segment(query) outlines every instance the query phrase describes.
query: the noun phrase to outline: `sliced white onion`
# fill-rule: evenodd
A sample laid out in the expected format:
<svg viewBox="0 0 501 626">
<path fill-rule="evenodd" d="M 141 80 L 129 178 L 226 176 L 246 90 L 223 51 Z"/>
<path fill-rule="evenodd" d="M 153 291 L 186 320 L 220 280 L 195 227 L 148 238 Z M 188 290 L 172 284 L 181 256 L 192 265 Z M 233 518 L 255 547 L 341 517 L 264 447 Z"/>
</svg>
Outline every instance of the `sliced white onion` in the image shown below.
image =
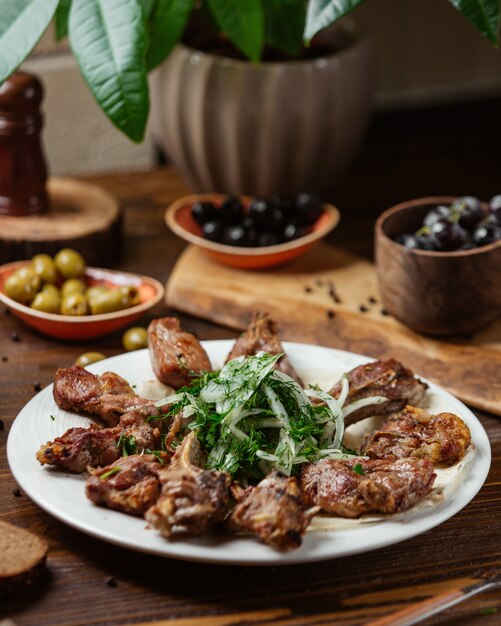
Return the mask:
<svg viewBox="0 0 501 626">
<path fill-rule="evenodd" d="M 387 402 L 388 398 L 381 396 L 372 396 L 355 401 L 351 403 L 344 407 L 342 412 L 345 417 L 358 410 L 367 406 L 374 405 L 378 405 Z"/>
<path fill-rule="evenodd" d="M 269 385 L 264 385 L 263 389 L 270 403 L 271 408 L 276 417 L 281 421 L 284 428 L 289 429 L 290 427 L 289 417 L 288 416 L 283 405 L 277 395 Z"/>
<path fill-rule="evenodd" d="M 272 462 L 277 462 L 279 461 L 279 457 L 273 454 L 268 453 L 262 450 L 258 450 L 255 455 L 264 460 Z"/>
</svg>

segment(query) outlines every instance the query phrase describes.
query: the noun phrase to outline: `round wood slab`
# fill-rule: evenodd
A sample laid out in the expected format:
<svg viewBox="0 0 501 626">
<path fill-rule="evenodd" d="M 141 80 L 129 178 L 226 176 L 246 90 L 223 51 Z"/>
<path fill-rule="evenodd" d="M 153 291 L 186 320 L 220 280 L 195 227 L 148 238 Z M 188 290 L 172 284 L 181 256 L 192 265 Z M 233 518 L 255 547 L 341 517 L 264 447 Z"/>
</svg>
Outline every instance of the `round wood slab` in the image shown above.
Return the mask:
<svg viewBox="0 0 501 626">
<path fill-rule="evenodd" d="M 122 228 L 122 215 L 118 200 L 113 196 L 98 186 L 75 179 L 54 177 L 48 180 L 47 187 L 50 203 L 49 211 L 45 214 L 19 217 L 15 216 L 0 216 L 0 263 L 4 263 L 16 260 L 30 258 L 35 254 L 42 252 L 53 255 L 62 247 L 71 247 L 81 252 L 89 265 L 110 266 L 118 261 L 121 250 Z"/>
</svg>

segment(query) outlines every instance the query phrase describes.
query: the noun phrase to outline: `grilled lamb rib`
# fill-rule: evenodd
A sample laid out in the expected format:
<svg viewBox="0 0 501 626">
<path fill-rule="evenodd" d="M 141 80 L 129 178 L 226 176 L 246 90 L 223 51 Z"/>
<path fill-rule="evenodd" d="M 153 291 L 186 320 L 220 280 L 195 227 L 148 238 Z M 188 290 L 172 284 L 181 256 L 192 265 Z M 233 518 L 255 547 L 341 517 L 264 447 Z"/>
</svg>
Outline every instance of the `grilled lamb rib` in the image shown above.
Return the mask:
<svg viewBox="0 0 501 626">
<path fill-rule="evenodd" d="M 89 467 L 107 466 L 122 456 L 122 449 L 119 445 L 120 437 L 133 438 L 134 445 L 137 452 L 141 452 L 145 450 L 155 450 L 161 448 L 161 436 L 160 431 L 146 423 L 142 414 L 137 412 L 131 412 L 122 416 L 119 425 L 112 428 L 100 428 L 94 424 L 87 428 L 71 428 L 53 441 L 41 446 L 37 454 L 37 458 L 41 464 L 57 465 L 73 473 L 82 473 Z"/>
<path fill-rule="evenodd" d="M 106 425 L 112 427 L 117 425 L 122 415 L 131 411 L 139 412 L 145 417 L 157 415 L 159 411 L 152 401 L 139 397 L 125 380 L 117 374 L 110 372 L 97 376 L 79 366 L 58 369 L 55 375 L 53 392 L 56 403 L 61 408 L 100 417 Z"/>
<path fill-rule="evenodd" d="M 121 458 L 112 464 L 92 471 L 92 475 L 86 481 L 86 494 L 89 499 L 96 504 L 120 511 L 127 514 L 142 516 L 150 506 L 154 504 L 159 496 L 161 487 L 158 475 L 162 465 L 158 458 L 154 455 L 146 454 L 142 455 L 134 455 Z"/>
<path fill-rule="evenodd" d="M 303 535 L 312 518 L 319 509 L 315 508 L 305 510 L 302 495 L 296 478 L 287 476 L 281 472 L 273 471 L 255 487 L 249 488 L 242 493 L 239 501 L 232 511 L 228 519 L 228 528 L 235 532 L 250 532 L 258 536 L 262 541 L 278 550 L 287 551 L 297 548 L 301 545 Z"/>
<path fill-rule="evenodd" d="M 275 367 L 279 370 L 290 376 L 303 387 L 303 382 L 299 376 L 295 371 L 286 355 L 279 336 L 276 322 L 272 319 L 268 313 L 260 312 L 256 312 L 251 322 L 243 334 L 238 338 L 226 360 L 228 361 L 240 356 L 252 356 L 262 351 L 273 355 L 283 353 L 285 354 L 278 362 Z"/>
<path fill-rule="evenodd" d="M 148 330 L 148 338 L 151 361 L 154 372 L 159 381 L 176 389 L 190 385 L 192 381 L 192 372 L 201 373 L 212 370 L 211 364 L 208 355 L 195 336 L 181 329 L 179 319 L 167 317 L 151 321 Z"/>
<path fill-rule="evenodd" d="M 197 435 L 193 431 L 185 438 L 172 459 L 171 465 L 158 473 L 163 488 L 157 502 L 146 513 L 145 518 L 166 537 L 170 537 L 176 528 L 192 534 L 200 534 L 223 521 L 228 511 L 229 486 L 231 481 L 229 473 L 202 469 L 197 465 L 203 462 L 204 457 Z"/>
<path fill-rule="evenodd" d="M 440 463 L 451 465 L 462 458 L 471 441 L 470 431 L 461 418 L 451 413 L 440 413 L 436 415 L 430 415 L 425 411 L 408 405 L 403 411 L 388 418 L 378 430 L 368 436 L 362 448 L 361 453 L 373 459 L 380 459 L 393 460 L 406 457 L 427 458 L 433 463 Z"/>
<path fill-rule="evenodd" d="M 365 398 L 373 396 L 385 396 L 389 401 L 378 405 L 372 405 L 361 408 L 348 415 L 345 420 L 346 426 L 373 415 L 386 415 L 402 409 L 406 404 L 418 404 L 426 393 L 427 385 L 414 376 L 413 372 L 394 359 L 384 361 L 377 361 L 359 366 L 348 372 L 349 390 L 346 404 Z M 341 390 L 341 381 L 328 392 L 335 398 L 339 397 Z"/>
<path fill-rule="evenodd" d="M 341 460 L 325 459 L 303 467 L 300 476 L 300 484 L 306 503 L 311 506 L 318 506 L 328 513 L 344 517 L 355 518 L 367 513 L 393 513 L 405 511 L 419 502 L 430 493 L 436 475 L 433 470 L 433 464 L 427 459 L 407 458 L 394 461 L 355 459 Z"/>
</svg>

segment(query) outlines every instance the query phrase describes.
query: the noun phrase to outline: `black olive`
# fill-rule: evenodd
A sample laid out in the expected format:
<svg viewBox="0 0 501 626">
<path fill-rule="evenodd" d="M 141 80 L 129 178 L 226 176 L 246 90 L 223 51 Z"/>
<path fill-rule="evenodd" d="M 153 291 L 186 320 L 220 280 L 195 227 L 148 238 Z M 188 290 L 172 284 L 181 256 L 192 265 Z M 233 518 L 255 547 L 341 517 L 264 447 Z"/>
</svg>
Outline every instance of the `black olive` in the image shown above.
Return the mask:
<svg viewBox="0 0 501 626">
<path fill-rule="evenodd" d="M 490 199 L 489 208 L 489 212 L 491 216 L 493 216 L 495 221 L 498 226 L 501 226 L 501 195 L 497 195 Z"/>
<path fill-rule="evenodd" d="M 272 206 L 265 200 L 261 199 L 255 199 L 250 203 L 249 208 L 248 218 L 252 220 L 253 224 L 257 226 L 266 224 L 269 217 L 271 213 Z"/>
<path fill-rule="evenodd" d="M 205 223 L 202 227 L 203 234 L 206 239 L 213 241 L 219 241 L 222 234 L 223 228 L 220 222 L 216 220 L 212 220 Z"/>
<path fill-rule="evenodd" d="M 303 227 L 295 223 L 289 223 L 284 227 L 283 234 L 283 241 L 290 241 L 301 237 L 306 234 L 306 229 Z"/>
<path fill-rule="evenodd" d="M 228 224 L 236 224 L 244 219 L 244 211 L 241 203 L 238 198 L 230 196 L 223 201 L 220 208 L 220 215 L 222 220 Z"/>
<path fill-rule="evenodd" d="M 214 219 L 217 215 L 217 210 L 215 206 L 211 203 L 207 202 L 195 202 L 191 208 L 191 214 L 194 220 L 201 226 L 210 220 Z"/>
<path fill-rule="evenodd" d="M 322 205 L 318 197 L 310 193 L 301 193 L 296 197 L 295 204 L 296 214 L 301 217 L 303 217 L 307 225 L 313 225 L 321 215 L 323 211 Z"/>
<path fill-rule="evenodd" d="M 474 243 L 478 246 L 482 246 L 496 241 L 501 238 L 501 228 L 497 224 L 494 217 L 491 214 L 491 216 L 479 224 L 475 230 L 472 237 Z"/>
<path fill-rule="evenodd" d="M 233 226 L 229 226 L 224 229 L 222 239 L 222 243 L 229 245 L 238 246 L 244 245 L 246 237 L 246 232 L 243 226 L 239 225 L 235 225 Z"/>
<path fill-rule="evenodd" d="M 409 249 L 420 249 L 420 247 L 418 239 L 415 235 L 411 234 L 404 234 L 396 237 L 395 240 L 398 243 Z"/>
<path fill-rule="evenodd" d="M 257 240 L 257 246 L 261 247 L 268 246 L 276 245 L 281 242 L 277 234 L 267 231 L 263 232 L 259 233 Z"/>
</svg>

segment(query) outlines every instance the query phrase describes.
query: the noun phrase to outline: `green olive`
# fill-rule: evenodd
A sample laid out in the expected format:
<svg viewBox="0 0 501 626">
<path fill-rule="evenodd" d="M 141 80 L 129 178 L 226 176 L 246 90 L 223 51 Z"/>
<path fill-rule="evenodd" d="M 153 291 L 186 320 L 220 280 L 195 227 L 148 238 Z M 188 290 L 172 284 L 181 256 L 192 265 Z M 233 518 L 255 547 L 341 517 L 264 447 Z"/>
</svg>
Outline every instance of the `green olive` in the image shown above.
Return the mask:
<svg viewBox="0 0 501 626">
<path fill-rule="evenodd" d="M 61 287 L 61 294 L 63 298 L 68 295 L 72 293 L 77 293 L 84 294 L 86 290 L 86 286 L 84 282 L 80 279 L 74 278 L 65 280 Z"/>
<path fill-rule="evenodd" d="M 138 289 L 134 286 L 128 285 L 130 286 L 119 286 L 119 290 L 122 294 L 128 303 L 128 306 L 135 306 L 141 302 L 141 297 Z"/>
<path fill-rule="evenodd" d="M 61 301 L 59 295 L 49 291 L 41 291 L 36 294 L 34 299 L 31 304 L 31 308 L 40 311 L 48 313 L 59 313 Z"/>
<path fill-rule="evenodd" d="M 122 338 L 122 342 L 123 346 L 126 351 L 132 351 L 148 347 L 148 337 L 147 330 L 142 327 L 133 327 L 124 332 Z"/>
<path fill-rule="evenodd" d="M 71 293 L 62 298 L 61 307 L 61 314 L 66 315 L 79 316 L 86 315 L 88 311 L 87 308 L 87 303 L 86 299 L 84 295 L 80 293 Z"/>
<path fill-rule="evenodd" d="M 53 284 L 57 282 L 58 278 L 57 270 L 53 259 L 47 254 L 37 254 L 32 259 L 32 266 L 35 271 L 43 282 Z"/>
<path fill-rule="evenodd" d="M 74 364 L 83 367 L 85 367 L 90 364 L 107 358 L 105 355 L 99 352 L 88 352 L 80 355 L 76 359 Z"/>
<path fill-rule="evenodd" d="M 68 248 L 66 248 L 59 251 L 54 258 L 55 265 L 60 274 L 65 278 L 78 278 L 83 276 L 85 272 L 86 266 L 85 260 L 79 252 Z"/>
<path fill-rule="evenodd" d="M 37 275 L 33 268 L 28 266 L 21 268 L 8 277 L 4 284 L 4 291 L 6 295 L 16 301 L 24 304 L 28 304 L 32 301 L 41 285 L 40 277 Z"/>
<path fill-rule="evenodd" d="M 49 284 L 44 284 L 42 287 L 41 292 L 53 294 L 55 296 L 60 300 L 61 298 L 61 293 L 59 289 L 56 285 L 48 283 Z"/>
<path fill-rule="evenodd" d="M 98 295 L 105 292 L 109 291 L 109 288 L 102 284 L 96 284 L 86 289 L 85 293 L 87 300 L 89 304 L 90 305 L 93 299 Z"/>
<path fill-rule="evenodd" d="M 122 310 L 128 307 L 128 303 L 127 300 L 121 292 L 118 290 L 108 290 L 95 296 L 90 303 L 91 314 L 102 314 Z"/>
</svg>

